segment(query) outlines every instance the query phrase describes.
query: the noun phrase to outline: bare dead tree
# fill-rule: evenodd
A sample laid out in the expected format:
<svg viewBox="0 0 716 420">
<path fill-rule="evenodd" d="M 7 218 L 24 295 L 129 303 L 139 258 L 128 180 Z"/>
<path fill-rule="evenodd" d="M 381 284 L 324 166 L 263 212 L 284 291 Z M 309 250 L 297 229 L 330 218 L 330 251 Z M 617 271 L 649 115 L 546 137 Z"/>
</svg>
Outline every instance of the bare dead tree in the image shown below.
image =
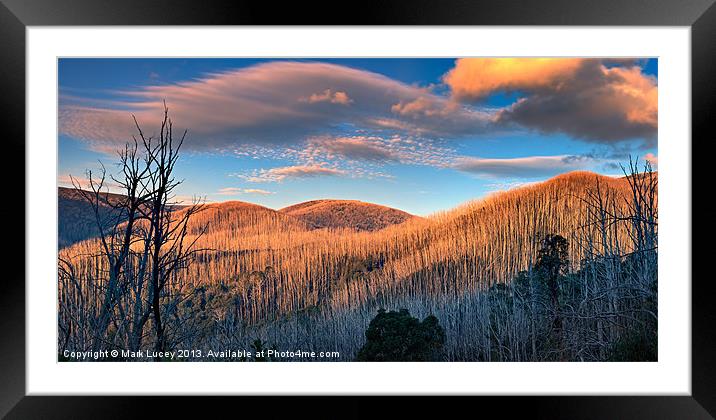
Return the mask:
<svg viewBox="0 0 716 420">
<path fill-rule="evenodd" d="M 90 205 L 99 234 L 99 254 L 91 256 L 94 260 L 89 278 L 79 279 L 71 258 L 60 258 L 58 270 L 61 290 L 60 309 L 66 319 L 61 325 L 67 347 L 71 335 L 77 335 L 80 330 L 91 330 L 91 348 L 96 351 L 109 345 L 138 351 L 147 335 L 144 328 L 151 319 L 154 326 L 154 346 L 158 351 L 167 347 L 166 326 L 163 317 L 167 300 L 181 299 L 181 289 L 167 290 L 178 271 L 186 269 L 197 251 L 195 243 L 206 231 L 206 225 L 187 240 L 189 219 L 203 208 L 201 200 L 195 198 L 190 206 L 180 207 L 174 190 L 183 182 L 172 176 L 187 131 L 178 141 L 174 140 L 171 120 L 165 103 L 163 117 L 158 136 L 147 136 L 133 116 L 137 133 L 119 154 L 118 175 L 108 175 L 115 187 L 122 191 L 122 199 L 108 201 L 107 171 L 102 164 L 99 177 L 87 170 L 87 190 L 73 178 L 73 185 L 80 196 Z"/>
<path fill-rule="evenodd" d="M 112 315 L 121 298 L 122 290 L 126 289 L 127 281 L 123 272 L 135 234 L 135 225 L 143 216 L 141 212 L 151 194 L 144 185 L 151 169 L 138 158 L 138 144 L 135 138 L 132 144 L 126 144 L 124 150 L 119 152 L 123 177 L 110 177 L 124 193 L 124 197 L 116 203 L 108 200 L 109 189 L 106 183 L 107 174 L 105 167 L 101 164 L 101 175 L 95 178 L 91 170 L 86 171 L 89 190 L 82 189 L 80 183 L 72 177 L 72 183 L 75 189 L 92 208 L 99 235 L 103 256 L 107 264 L 107 280 L 104 286 L 103 299 L 98 316 L 94 321 L 92 350 L 97 351 L 105 342 L 105 335 L 110 324 Z M 110 209 L 107 213 L 106 208 Z"/>
<path fill-rule="evenodd" d="M 182 183 L 173 176 L 174 168 L 179 157 L 179 151 L 186 137 L 186 130 L 176 143 L 173 136 L 173 122 L 168 116 L 168 109 L 165 105 L 163 118 L 158 138 L 145 137 L 135 118 L 135 123 L 144 147 L 146 165 L 151 169 L 144 185 L 151 193 L 148 198 L 147 207 L 142 211 L 149 224 L 144 240 L 145 255 L 149 256 L 150 299 L 155 332 L 155 350 L 162 351 L 166 346 L 165 326 L 162 319 L 161 298 L 165 289 L 177 270 L 185 268 L 194 254 L 199 251 L 194 246 L 203 233 L 194 236 L 190 242 L 186 242 L 188 222 L 191 217 L 202 209 L 202 205 L 197 202 L 180 212 L 175 211 L 175 189 Z M 146 315 L 140 319 L 146 322 Z"/>
</svg>

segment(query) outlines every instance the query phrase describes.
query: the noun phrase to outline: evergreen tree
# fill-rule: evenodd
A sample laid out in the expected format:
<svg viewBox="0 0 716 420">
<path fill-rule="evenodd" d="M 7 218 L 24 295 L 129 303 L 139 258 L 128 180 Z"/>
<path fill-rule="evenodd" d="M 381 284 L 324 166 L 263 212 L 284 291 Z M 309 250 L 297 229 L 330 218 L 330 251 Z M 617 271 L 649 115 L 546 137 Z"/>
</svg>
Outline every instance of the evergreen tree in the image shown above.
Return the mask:
<svg viewBox="0 0 716 420">
<path fill-rule="evenodd" d="M 431 315 L 425 318 L 422 322 L 409 314 L 408 310 L 393 311 L 387 312 L 382 308 L 371 322 L 366 332 L 366 344 L 358 351 L 357 361 L 435 361 L 440 360 L 443 346 L 445 342 L 445 334 L 436 317 Z"/>
<path fill-rule="evenodd" d="M 563 326 L 562 317 L 560 311 L 560 283 L 566 273 L 568 266 L 568 243 L 566 239 L 560 235 L 549 234 L 545 236 L 538 254 L 535 266 L 535 270 L 547 291 L 549 299 L 549 307 L 552 313 L 552 324 L 553 344 L 559 352 L 563 350 L 562 334 Z"/>
</svg>

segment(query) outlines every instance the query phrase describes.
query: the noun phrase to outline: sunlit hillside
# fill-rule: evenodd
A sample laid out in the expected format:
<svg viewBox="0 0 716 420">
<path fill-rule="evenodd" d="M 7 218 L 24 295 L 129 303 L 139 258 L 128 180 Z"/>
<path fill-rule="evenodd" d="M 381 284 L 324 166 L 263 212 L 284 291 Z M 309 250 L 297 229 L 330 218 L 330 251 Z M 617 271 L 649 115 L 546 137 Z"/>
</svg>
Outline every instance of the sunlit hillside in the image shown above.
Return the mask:
<svg viewBox="0 0 716 420">
<path fill-rule="evenodd" d="M 211 205 L 189 223 L 194 229 L 207 224 L 210 230 L 198 240 L 197 247 L 211 249 L 202 253 L 212 262 L 196 264 L 189 275 L 208 283 L 240 281 L 245 274 L 264 272 L 269 266 L 274 286 L 261 291 L 262 301 L 246 305 L 247 315 L 254 319 L 263 319 L 275 302 L 282 302 L 281 310 L 290 311 L 323 302 L 345 305 L 357 305 L 379 293 L 394 290 L 427 294 L 484 287 L 507 280 L 526 267 L 534 259 L 540 237 L 548 233 L 560 234 L 568 238 L 578 238 L 589 216 L 584 192 L 595 187 L 597 179 L 606 194 L 623 197 L 614 203 L 621 206 L 629 191 L 626 180 L 579 172 L 560 176 L 543 183 L 496 194 L 426 218 L 418 218 L 374 232 L 355 232 L 350 229 L 330 228 L 314 230 L 283 214 L 257 206 L 245 211 L 234 211 L 235 204 Z M 574 265 L 591 253 L 599 253 L 601 245 L 593 242 L 592 249 L 578 241 L 570 241 L 570 255 Z M 616 235 L 626 235 L 626 231 L 615 231 Z"/>
<path fill-rule="evenodd" d="M 403 211 L 383 206 L 354 200 L 315 200 L 294 205 L 281 209 L 281 212 L 295 216 L 314 228 L 350 228 L 360 231 L 376 231 L 395 224 L 399 224 L 415 217 Z"/>
<path fill-rule="evenodd" d="M 211 204 L 189 220 L 189 240 L 200 250 L 185 270 L 180 271 L 172 287 L 201 294 L 214 328 L 226 321 L 242 326 L 231 340 L 246 340 L 257 335 L 284 344 L 307 343 L 305 334 L 318 337 L 321 328 L 344 328 L 340 334 L 310 342 L 313 346 L 333 340 L 338 348 L 350 353 L 360 345 L 365 326 L 377 307 L 408 307 L 416 314 L 438 313 L 448 332 L 449 359 L 460 360 L 478 357 L 464 352 L 471 345 L 459 342 L 470 328 L 485 328 L 467 319 L 450 318 L 449 310 L 497 284 L 509 283 L 522 271 L 534 264 L 541 239 L 548 234 L 560 234 L 568 240 L 569 263 L 572 270 L 579 270 L 583 262 L 610 253 L 627 254 L 634 250 L 631 225 L 616 223 L 607 226 L 596 224 L 600 211 L 618 217 L 629 212 L 632 190 L 627 178 L 611 178 L 587 172 L 575 172 L 558 176 L 545 182 L 498 193 L 425 218 L 407 217 L 405 221 L 379 230 L 361 228 L 364 224 L 341 227 L 316 228 L 326 225 L 335 226 L 344 213 L 322 210 L 323 206 L 344 208 L 353 221 L 363 208 L 362 219 L 373 217 L 378 206 L 352 202 L 312 202 L 278 211 L 242 202 Z M 88 240 L 62 250 L 59 257 L 74 262 L 80 282 L 103 282 L 95 276 L 104 263 L 90 256 L 97 254 L 98 240 Z M 308 330 L 300 324 L 301 314 L 308 314 L 316 330 Z M 90 301 L 97 299 L 92 288 L 85 288 L 83 299 Z M 186 308 L 187 302 L 165 302 L 169 307 Z M 373 227 L 384 224 L 384 210 Z"/>
</svg>

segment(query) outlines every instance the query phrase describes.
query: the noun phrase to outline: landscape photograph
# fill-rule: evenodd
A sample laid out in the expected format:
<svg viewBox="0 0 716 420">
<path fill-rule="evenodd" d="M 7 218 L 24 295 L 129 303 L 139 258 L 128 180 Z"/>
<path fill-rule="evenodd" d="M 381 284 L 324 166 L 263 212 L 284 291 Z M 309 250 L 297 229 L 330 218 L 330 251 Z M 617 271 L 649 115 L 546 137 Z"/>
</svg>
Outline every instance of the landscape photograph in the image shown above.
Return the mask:
<svg viewBox="0 0 716 420">
<path fill-rule="evenodd" d="M 658 353 L 658 59 L 645 57 L 601 57 L 299 58 L 58 58 L 57 218 L 57 361 L 65 362 L 657 362 Z"/>
</svg>

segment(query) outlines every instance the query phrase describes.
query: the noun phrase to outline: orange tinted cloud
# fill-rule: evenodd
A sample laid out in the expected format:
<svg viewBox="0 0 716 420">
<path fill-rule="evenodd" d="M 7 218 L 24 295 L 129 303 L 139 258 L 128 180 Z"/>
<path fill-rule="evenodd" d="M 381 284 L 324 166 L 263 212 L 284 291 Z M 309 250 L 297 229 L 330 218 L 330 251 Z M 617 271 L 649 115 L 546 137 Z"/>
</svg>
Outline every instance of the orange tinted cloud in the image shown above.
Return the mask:
<svg viewBox="0 0 716 420">
<path fill-rule="evenodd" d="M 646 153 L 648 154 L 644 155 L 644 160 L 646 161 L 654 167 L 658 166 L 658 156 L 657 156 L 652 153 Z"/>
<path fill-rule="evenodd" d="M 348 105 L 354 101 L 346 94 L 348 93 L 342 91 L 332 92 L 331 89 L 325 89 L 322 93 L 318 94 L 313 94 L 304 101 L 311 103 L 328 102 L 336 104 L 344 105 Z"/>
<path fill-rule="evenodd" d="M 609 82 L 609 86 L 612 91 L 613 96 L 619 99 L 616 105 L 621 106 L 628 120 L 635 123 L 642 123 L 657 127 L 658 103 L 658 88 L 655 79 L 644 75 L 639 67 L 622 68 L 616 67 L 610 69 L 602 68 L 603 73 Z"/>
<path fill-rule="evenodd" d="M 539 58 L 463 58 L 456 61 L 455 67 L 444 76 L 443 80 L 449 86 L 456 97 L 473 99 L 486 97 L 495 92 L 505 91 L 530 90 L 543 87 L 550 87 L 558 89 L 560 84 L 575 74 L 582 64 L 583 59 Z"/>
<path fill-rule="evenodd" d="M 639 138 L 655 141 L 658 123 L 658 87 L 656 78 L 643 72 L 633 59 L 612 60 L 571 58 L 468 58 L 457 60 L 454 68 L 444 76 L 443 81 L 450 87 L 453 97 L 458 100 L 479 101 L 495 93 L 518 92 L 521 98 L 501 111 L 496 119 L 503 123 L 513 123 L 547 133 L 561 132 L 586 140 L 608 142 Z"/>
<path fill-rule="evenodd" d="M 432 97 L 422 96 L 414 100 L 395 104 L 391 108 L 392 112 L 401 116 L 418 117 L 422 116 L 431 117 L 435 116 L 442 117 L 446 117 L 459 110 L 459 108 L 456 103 L 452 102 L 442 103 L 444 102 L 439 102 Z M 486 121 L 488 118 L 486 115 Z"/>
<path fill-rule="evenodd" d="M 63 187 L 74 188 L 75 185 L 81 187 L 79 188 L 88 189 L 89 187 L 88 183 L 86 179 L 68 174 L 63 175 L 58 175 L 57 180 L 58 185 Z"/>
</svg>

